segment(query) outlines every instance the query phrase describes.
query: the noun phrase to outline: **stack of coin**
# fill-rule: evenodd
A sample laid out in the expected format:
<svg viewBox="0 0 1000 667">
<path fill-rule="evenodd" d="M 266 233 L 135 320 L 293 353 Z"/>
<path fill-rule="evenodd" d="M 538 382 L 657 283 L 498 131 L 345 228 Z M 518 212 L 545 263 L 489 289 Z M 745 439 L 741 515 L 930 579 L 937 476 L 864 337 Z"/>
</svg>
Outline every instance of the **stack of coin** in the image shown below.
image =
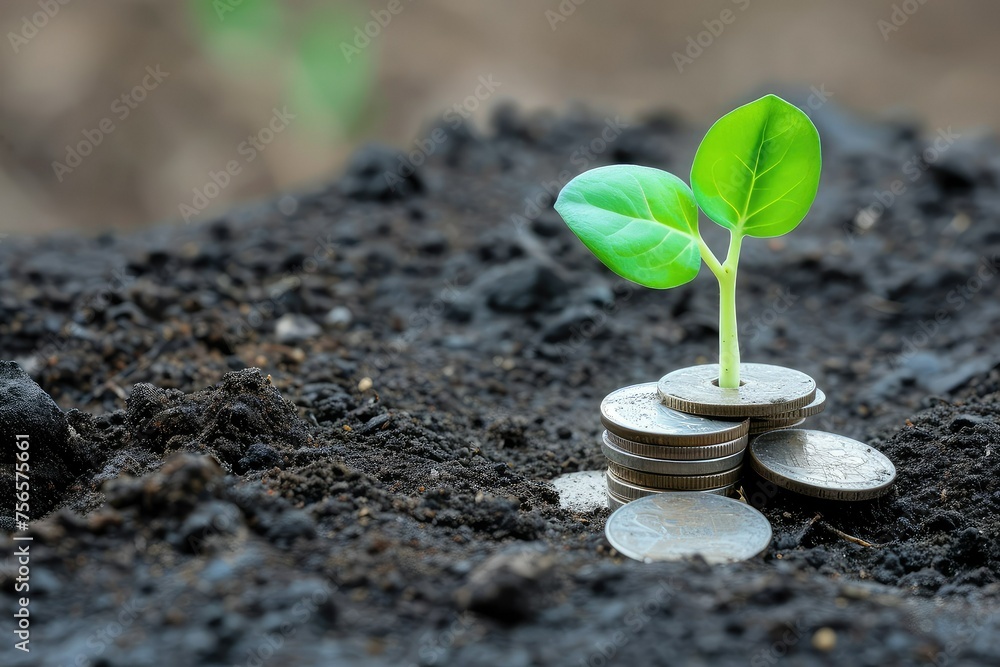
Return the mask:
<svg viewBox="0 0 1000 667">
<path fill-rule="evenodd" d="M 739 480 L 743 458 L 748 442 L 749 420 L 735 421 L 692 415 L 669 408 L 661 402 L 655 382 L 623 387 L 609 394 L 601 404 L 602 421 L 607 430 L 603 436 L 602 449 L 608 461 L 606 476 L 609 506 L 613 509 L 638 498 L 665 492 L 698 491 L 724 495 L 732 491 Z"/>
<path fill-rule="evenodd" d="M 740 481 L 743 456 L 749 439 L 776 430 L 797 428 L 807 417 L 822 413 L 826 399 L 812 378 L 796 370 L 763 364 L 741 364 L 741 385 L 737 390 L 718 387 L 719 365 L 712 364 L 681 369 L 665 376 L 657 382 L 629 386 L 611 393 L 601 402 L 602 421 L 607 430 L 603 437 L 602 450 L 608 461 L 607 481 L 609 505 L 612 509 L 637 498 L 670 491 L 700 491 L 724 495 L 733 491 Z"/>
</svg>

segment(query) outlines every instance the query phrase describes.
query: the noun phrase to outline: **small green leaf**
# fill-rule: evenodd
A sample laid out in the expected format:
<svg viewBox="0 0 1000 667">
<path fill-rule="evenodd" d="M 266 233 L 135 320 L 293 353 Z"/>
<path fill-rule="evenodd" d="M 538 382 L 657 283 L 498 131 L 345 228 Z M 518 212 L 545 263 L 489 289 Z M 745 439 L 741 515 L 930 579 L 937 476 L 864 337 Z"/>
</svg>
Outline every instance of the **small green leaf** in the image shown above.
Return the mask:
<svg viewBox="0 0 1000 667">
<path fill-rule="evenodd" d="M 808 213 L 817 192 L 821 167 L 820 139 L 816 128 L 805 113 L 777 96 L 768 95 L 724 115 L 710 128 L 697 151 L 691 173 L 691 181 L 696 200 L 709 218 L 737 234 L 759 237 L 780 236 L 794 229 Z"/>
<path fill-rule="evenodd" d="M 307 22 L 297 40 L 297 57 L 290 62 L 289 93 L 295 108 L 300 109 L 304 119 L 318 128 L 332 129 L 341 136 L 353 136 L 370 119 L 371 95 L 375 80 L 375 48 L 362 50 L 347 60 L 342 50 L 344 44 L 352 44 L 356 37 L 351 27 L 364 24 L 364 15 L 357 14 L 348 7 L 333 5 L 306 17 Z"/>
<path fill-rule="evenodd" d="M 698 227 L 698 208 L 690 188 L 676 176 L 657 169 L 631 165 L 614 165 L 590 170 L 571 180 L 560 193 L 555 208 L 570 228 L 607 267 L 622 277 L 650 288 L 665 289 L 688 283 L 697 275 L 701 264 Z"/>
</svg>

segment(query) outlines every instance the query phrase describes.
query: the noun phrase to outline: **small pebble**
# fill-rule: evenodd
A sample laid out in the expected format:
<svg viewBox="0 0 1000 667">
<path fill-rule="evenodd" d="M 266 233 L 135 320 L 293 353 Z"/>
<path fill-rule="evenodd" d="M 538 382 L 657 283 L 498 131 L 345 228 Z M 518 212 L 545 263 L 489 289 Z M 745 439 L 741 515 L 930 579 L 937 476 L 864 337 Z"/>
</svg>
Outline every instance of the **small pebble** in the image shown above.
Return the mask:
<svg viewBox="0 0 1000 667">
<path fill-rule="evenodd" d="M 293 215 L 298 210 L 298 203 L 296 199 L 290 195 L 286 195 L 278 201 L 278 208 L 281 213 L 287 216 Z"/>
<path fill-rule="evenodd" d="M 316 337 L 322 333 L 321 327 L 304 315 L 294 314 L 287 314 L 279 318 L 275 326 L 275 332 L 277 341 L 282 344 L 295 344 Z"/>
<path fill-rule="evenodd" d="M 327 313 L 324 319 L 325 324 L 337 328 L 346 328 L 353 322 L 353 314 L 347 307 L 341 306 L 336 306 Z"/>
<path fill-rule="evenodd" d="M 825 652 L 829 652 L 835 648 L 837 640 L 837 636 L 835 631 L 828 627 L 823 627 L 816 631 L 812 638 L 812 646 L 817 650 Z"/>
</svg>

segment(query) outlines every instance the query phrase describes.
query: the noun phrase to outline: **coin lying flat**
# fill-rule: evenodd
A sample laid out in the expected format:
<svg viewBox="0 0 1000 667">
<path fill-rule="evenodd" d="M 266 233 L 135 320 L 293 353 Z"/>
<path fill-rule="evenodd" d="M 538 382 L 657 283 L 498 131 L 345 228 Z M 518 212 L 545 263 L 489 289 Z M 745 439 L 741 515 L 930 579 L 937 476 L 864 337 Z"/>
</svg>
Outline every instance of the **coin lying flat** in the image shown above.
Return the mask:
<svg viewBox="0 0 1000 667">
<path fill-rule="evenodd" d="M 718 473 L 698 475 L 668 475 L 643 472 L 619 465 L 608 460 L 608 488 L 624 498 L 632 498 L 647 495 L 651 492 L 676 491 L 700 491 L 728 486 L 739 481 L 742 472 L 740 467 Z"/>
<path fill-rule="evenodd" d="M 612 392 L 601 402 L 601 421 L 610 432 L 635 443 L 678 446 L 717 444 L 735 440 L 747 434 L 749 424 L 744 421 L 726 421 L 702 417 L 670 409 L 661 402 L 657 392 L 657 384 L 652 382 L 628 386 Z"/>
<path fill-rule="evenodd" d="M 609 469 L 606 475 L 607 486 L 608 490 L 620 497 L 630 500 L 653 494 L 675 491 L 708 491 L 724 493 L 740 479 L 740 469 L 716 475 L 682 476 L 658 476 L 664 478 L 656 480 L 656 484 L 632 482 L 617 474 L 622 473 L 634 479 L 647 479 L 640 476 L 649 474 L 636 471 L 629 471 L 618 466 L 612 471 L 613 463 L 609 462 Z"/>
<path fill-rule="evenodd" d="M 748 505 L 723 496 L 701 493 L 665 493 L 642 498 L 624 505 L 612 513 L 605 526 L 606 536 L 612 547 L 625 556 L 645 562 L 680 560 L 700 555 L 708 562 L 714 564 L 740 561 L 758 556 L 766 550 L 771 540 L 772 532 L 770 524 L 762 514 Z"/>
<path fill-rule="evenodd" d="M 724 457 L 702 460 L 669 460 L 646 457 L 635 455 L 620 449 L 610 442 L 606 433 L 602 447 L 602 451 L 609 462 L 634 470 L 663 475 L 693 475 L 712 474 L 724 472 L 740 466 L 744 457 L 745 449 Z"/>
<path fill-rule="evenodd" d="M 579 512 L 588 512 L 605 507 L 606 486 L 604 476 L 604 471 L 594 470 L 563 474 L 551 480 L 560 496 L 560 507 Z"/>
<path fill-rule="evenodd" d="M 840 435 L 815 430 L 794 429 L 775 431 L 760 436 L 750 444 L 752 466 L 759 475 L 780 487 L 805 495 L 830 500 L 855 501 L 871 499 L 883 495 L 895 480 L 896 472 L 893 463 L 880 452 L 866 444 Z"/>
<path fill-rule="evenodd" d="M 731 455 L 745 450 L 748 442 L 748 436 L 744 436 L 735 440 L 712 445 L 702 445 L 674 446 L 637 443 L 619 436 L 609 431 L 605 431 L 603 436 L 606 441 L 623 451 L 636 456 L 676 461 L 713 459 Z"/>
<path fill-rule="evenodd" d="M 737 418 L 774 416 L 807 406 L 815 399 L 816 383 L 811 377 L 796 370 L 772 365 L 748 363 L 740 366 L 741 384 L 739 388 L 724 389 L 718 386 L 719 364 L 710 364 L 679 369 L 662 377 L 656 385 L 661 400 L 668 408 L 707 417 L 724 417 Z"/>
<path fill-rule="evenodd" d="M 804 423 L 804 418 L 790 419 L 792 420 L 752 419 L 749 436 L 757 436 L 774 430 L 794 428 Z"/>
<path fill-rule="evenodd" d="M 826 400 L 826 396 L 824 392 L 817 388 L 815 396 L 812 402 L 801 408 L 782 413 L 769 418 L 769 419 L 794 420 L 814 416 L 821 413 L 825 408 Z"/>
</svg>

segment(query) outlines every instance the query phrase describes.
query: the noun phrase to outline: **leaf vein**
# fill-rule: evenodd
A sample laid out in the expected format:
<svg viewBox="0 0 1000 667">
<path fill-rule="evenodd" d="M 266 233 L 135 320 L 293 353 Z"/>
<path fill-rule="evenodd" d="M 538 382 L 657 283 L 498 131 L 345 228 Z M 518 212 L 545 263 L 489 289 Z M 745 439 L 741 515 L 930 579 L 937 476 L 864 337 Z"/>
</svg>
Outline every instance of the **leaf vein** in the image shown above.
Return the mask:
<svg viewBox="0 0 1000 667">
<path fill-rule="evenodd" d="M 785 197 L 805 181 L 808 175 L 802 177 L 798 182 L 786 191 L 783 194 L 757 209 L 745 219 L 745 222 L 749 220 L 767 208 L 781 201 L 786 201 Z M 790 202 L 795 200 L 786 200 Z"/>
</svg>

